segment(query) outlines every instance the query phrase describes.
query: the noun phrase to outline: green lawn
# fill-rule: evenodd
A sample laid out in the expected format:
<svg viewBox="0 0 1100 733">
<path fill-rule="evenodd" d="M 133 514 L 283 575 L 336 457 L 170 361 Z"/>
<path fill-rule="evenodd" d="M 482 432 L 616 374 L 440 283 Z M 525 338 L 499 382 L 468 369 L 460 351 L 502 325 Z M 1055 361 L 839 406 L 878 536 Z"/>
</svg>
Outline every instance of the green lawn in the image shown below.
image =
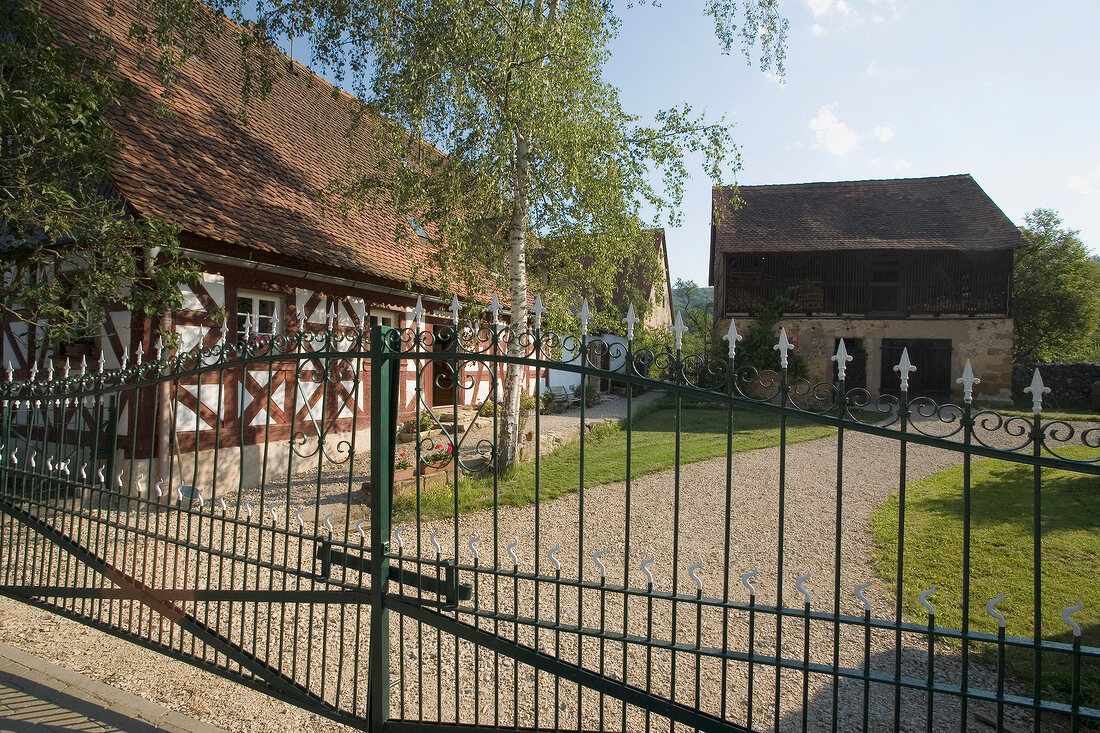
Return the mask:
<svg viewBox="0 0 1100 733">
<path fill-rule="evenodd" d="M 634 478 L 673 467 L 675 463 L 676 412 L 671 400 L 663 399 L 635 416 L 631 438 L 631 473 Z M 681 411 L 680 465 L 726 455 L 727 417 L 725 409 L 690 404 Z M 617 426 L 604 426 L 591 431 L 585 438 L 585 488 L 625 479 L 627 431 Z M 580 442 L 564 446 L 541 460 L 539 466 L 539 500 L 548 500 L 579 491 Z M 736 410 L 733 414 L 733 453 L 779 445 L 779 418 L 768 414 Z M 535 497 L 534 462 L 519 464 L 497 487 L 500 505 L 522 506 L 532 503 Z M 463 513 L 493 506 L 494 481 L 465 478 L 459 482 L 459 512 Z M 450 517 L 454 512 L 454 491 L 450 486 L 427 490 L 421 494 L 421 511 L 424 518 Z M 787 439 L 790 444 L 832 435 L 831 428 L 791 420 L 788 424 Z M 415 513 L 415 496 L 405 495 L 394 498 L 394 514 L 408 519 Z"/>
<path fill-rule="evenodd" d="M 996 623 L 985 611 L 985 603 L 1003 590 L 1006 599 L 997 607 L 1007 619 L 1007 634 L 1029 638 L 1033 633 L 1033 495 L 1031 467 L 992 460 L 975 461 L 972 468 L 971 595 L 970 609 L 971 629 L 996 633 Z M 1085 608 L 1073 616 L 1083 629 L 1083 644 L 1100 647 L 1100 478 L 1064 471 L 1044 470 L 1042 489 L 1042 637 L 1072 644 L 1072 633 L 1060 616 L 1061 610 L 1082 599 Z M 958 628 L 961 620 L 962 538 L 962 468 L 957 466 L 907 486 L 903 594 L 905 612 L 911 621 L 926 623 L 926 613 L 918 604 L 917 593 L 935 584 L 938 591 L 929 598 L 936 609 L 936 625 Z M 898 503 L 897 495 L 876 510 L 872 518 L 879 570 L 889 582 L 896 578 Z M 1072 680 L 1069 655 L 1048 652 L 1044 657 L 1044 686 L 1067 703 Z M 1100 706 L 1100 662 L 1084 660 L 1082 675 L 1083 705 Z M 1026 649 L 1010 649 L 1006 666 L 1011 675 L 1028 683 L 1032 678 L 1032 654 Z M 1089 449 L 1066 449 L 1079 451 L 1074 457 L 1088 457 Z M 989 648 L 979 650 L 989 659 L 996 660 Z"/>
</svg>

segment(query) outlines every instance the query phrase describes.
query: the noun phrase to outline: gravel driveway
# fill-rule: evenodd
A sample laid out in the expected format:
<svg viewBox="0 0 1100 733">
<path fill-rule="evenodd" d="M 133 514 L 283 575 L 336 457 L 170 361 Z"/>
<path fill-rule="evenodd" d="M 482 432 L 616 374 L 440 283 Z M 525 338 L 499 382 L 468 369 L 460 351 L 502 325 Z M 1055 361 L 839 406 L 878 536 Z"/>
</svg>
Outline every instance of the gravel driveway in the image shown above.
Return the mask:
<svg viewBox="0 0 1100 733">
<path fill-rule="evenodd" d="M 540 506 L 540 573 L 552 573 L 545 551 L 559 543 L 563 578 L 600 580 L 589 554 L 603 548 L 609 586 L 623 584 L 624 562 L 629 566 L 628 586 L 645 587 L 638 563 L 651 556 L 655 591 L 671 591 L 675 555 L 679 592 L 694 594 L 696 586 L 686 575 L 689 563 L 701 562 L 705 596 L 722 597 L 725 529 L 726 458 L 685 465 L 679 471 L 679 513 L 675 513 L 676 471 L 664 471 L 633 481 L 628 515 L 623 484 L 608 484 Z M 338 726 L 205 673 L 17 602 L 0 598 L 0 640 L 230 730 L 342 730 Z M 513 694 L 519 701 L 519 725 L 532 725 L 537 702 L 539 725 L 548 726 L 558 716 L 562 726 L 623 728 L 622 705 L 565 682 L 557 691 L 551 678 L 482 653 L 475 662 L 473 646 L 444 638 L 393 616 L 392 628 L 404 634 L 404 646 L 392 642 L 393 674 L 406 670 L 393 692 L 393 711 L 403 703 L 428 719 L 492 720 L 511 725 Z M 837 438 L 833 437 L 787 446 L 783 590 L 786 607 L 802 607 L 793 581 L 808 570 L 814 610 L 829 611 L 833 606 L 837 457 Z M 842 613 L 862 615 L 862 605 L 851 593 L 857 583 L 872 581 L 868 594 L 875 618 L 892 619 L 895 607 L 887 589 L 876 579 L 871 557 L 870 512 L 898 488 L 898 446 L 896 441 L 848 432 L 845 436 L 843 516 L 840 580 Z M 769 448 L 733 456 L 729 598 L 748 601 L 739 575 L 754 568 L 757 604 L 776 603 L 779 448 Z M 678 653 L 675 668 L 666 651 L 647 657 L 642 645 L 630 644 L 626 653 L 628 682 L 641 685 L 646 675 L 655 691 L 711 712 L 720 712 L 722 676 L 718 662 L 706 660 L 697 678 L 693 654 Z M 465 541 L 477 534 L 482 564 L 492 564 L 494 538 L 502 567 L 512 569 L 504 545 L 516 538 L 521 571 L 534 571 L 534 509 L 526 506 L 463 515 L 457 529 L 460 563 L 473 562 Z M 588 589 L 578 601 L 575 588 L 563 588 L 560 608 L 549 605 L 553 587 L 541 583 L 539 617 L 561 613 L 561 623 L 624 630 L 622 596 Z M 676 642 L 721 648 L 724 634 L 730 650 L 748 650 L 748 613 L 707 609 L 697 627 L 694 605 L 679 604 Z M 655 603 L 650 630 L 645 597 L 633 595 L 628 602 L 628 633 L 669 640 L 674 605 L 665 599 Z M 765 665 L 755 665 L 751 726 L 771 730 L 777 691 L 774 672 Z M 832 720 L 833 678 L 811 673 L 807 693 L 809 730 L 827 730 Z M 779 687 L 781 730 L 801 730 L 803 689 L 801 671 L 785 670 Z M 605 669 L 622 678 L 624 667 L 622 645 L 587 639 L 578 652 L 584 666 Z M 910 445 L 907 480 L 914 480 L 960 462 L 958 453 Z M 727 717 L 748 724 L 746 664 L 732 663 L 726 681 Z M 862 682 L 840 681 L 837 711 L 840 730 L 859 730 L 862 716 Z M 893 719 L 893 689 L 872 686 L 870 730 L 887 730 Z M 842 667 L 863 668 L 863 630 L 846 626 L 837 653 Z M 812 662 L 833 662 L 833 625 L 814 621 L 809 632 Z M 871 644 L 871 669 L 891 675 L 894 668 L 893 633 L 874 633 Z M 450 521 L 422 525 L 419 541 L 422 555 L 433 556 L 428 533 L 439 529 L 446 558 L 454 555 L 456 528 Z M 903 730 L 924 730 L 924 694 L 905 692 L 901 717 Z M 505 581 L 502 594 L 488 593 L 492 578 L 482 575 L 478 606 L 511 612 L 513 588 Z M 783 656 L 799 659 L 804 641 L 802 619 L 788 618 L 783 625 Z M 925 640 L 905 638 L 904 674 L 924 677 Z M 756 616 L 755 654 L 775 654 L 775 623 L 771 616 Z M 958 729 L 956 702 L 947 696 L 937 696 L 935 730 Z M 957 679 L 957 650 L 943 647 L 936 661 L 937 680 Z M 533 583 L 520 582 L 514 587 L 521 615 L 531 615 L 535 602 Z M 553 652 L 554 636 L 519 628 L 518 639 Z M 562 659 L 578 660 L 576 637 L 563 635 L 558 640 Z M 993 683 L 988 669 L 971 664 L 971 684 L 987 687 Z M 626 711 L 626 730 L 644 726 L 643 714 L 632 708 Z M 579 539 L 583 536 L 585 559 L 578 568 Z M 436 683 L 442 688 L 441 711 L 436 710 Z M 494 704 L 498 689 L 505 701 L 501 712 Z M 405 532 L 407 554 L 417 539 Z M 625 558 L 628 518 L 630 553 Z M 412 672 L 423 663 L 423 678 Z"/>
</svg>

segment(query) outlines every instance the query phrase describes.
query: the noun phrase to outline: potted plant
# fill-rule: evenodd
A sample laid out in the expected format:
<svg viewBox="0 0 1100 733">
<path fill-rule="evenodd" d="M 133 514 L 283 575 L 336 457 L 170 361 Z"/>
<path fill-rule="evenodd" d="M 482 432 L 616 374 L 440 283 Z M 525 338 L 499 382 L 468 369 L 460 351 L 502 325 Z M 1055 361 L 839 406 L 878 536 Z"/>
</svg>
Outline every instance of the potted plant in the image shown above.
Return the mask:
<svg viewBox="0 0 1100 733">
<path fill-rule="evenodd" d="M 441 444 L 436 444 L 434 451 L 423 455 L 423 463 L 420 468 L 421 475 L 428 475 L 445 469 L 453 453 L 453 443 L 448 443 L 445 447 Z"/>
<path fill-rule="evenodd" d="M 524 390 L 521 395 L 520 400 L 520 409 L 519 428 L 522 432 L 536 407 L 536 399 L 528 391 Z"/>
<path fill-rule="evenodd" d="M 403 451 L 395 458 L 394 471 L 394 481 L 399 481 L 412 478 L 415 474 L 415 469 L 407 453 Z"/>
</svg>

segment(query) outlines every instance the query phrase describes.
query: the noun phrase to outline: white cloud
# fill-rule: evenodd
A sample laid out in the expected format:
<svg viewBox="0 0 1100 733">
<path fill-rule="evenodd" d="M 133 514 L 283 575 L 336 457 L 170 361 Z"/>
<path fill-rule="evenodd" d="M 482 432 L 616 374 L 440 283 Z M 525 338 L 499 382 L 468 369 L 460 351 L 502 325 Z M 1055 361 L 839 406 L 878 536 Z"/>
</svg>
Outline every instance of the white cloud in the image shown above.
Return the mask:
<svg viewBox="0 0 1100 733">
<path fill-rule="evenodd" d="M 832 0 L 806 0 L 807 5 L 815 17 L 820 17 L 828 13 L 833 4 Z"/>
<path fill-rule="evenodd" d="M 903 159 L 894 160 L 892 164 L 895 171 L 900 172 L 898 173 L 908 171 L 911 167 L 907 160 Z"/>
<path fill-rule="evenodd" d="M 837 105 L 821 106 L 816 116 L 809 123 L 810 129 L 814 132 L 815 148 L 824 148 L 830 153 L 837 156 L 844 156 L 858 148 L 859 144 L 859 136 L 845 124 L 839 121 L 833 111 Z"/>
<path fill-rule="evenodd" d="M 884 125 L 882 126 L 876 126 L 871 133 L 881 142 L 886 142 L 894 138 L 894 131 L 891 125 Z"/>
<path fill-rule="evenodd" d="M 881 70 L 876 61 L 872 60 L 867 65 L 865 71 L 865 75 L 872 78 L 877 77 L 881 75 Z"/>
<path fill-rule="evenodd" d="M 1093 176 L 1079 175 L 1071 175 L 1067 181 L 1067 188 L 1072 192 L 1084 195 L 1091 195 L 1100 192 L 1100 188 L 1095 185 L 1092 180 Z"/>
<path fill-rule="evenodd" d="M 819 24 L 815 23 L 811 29 L 812 34 L 816 36 L 822 36 L 826 34 L 825 28 Z"/>
<path fill-rule="evenodd" d="M 843 0 L 838 0 L 836 4 L 836 10 L 842 14 L 846 15 L 850 14 L 852 10 L 850 6 Z"/>
</svg>

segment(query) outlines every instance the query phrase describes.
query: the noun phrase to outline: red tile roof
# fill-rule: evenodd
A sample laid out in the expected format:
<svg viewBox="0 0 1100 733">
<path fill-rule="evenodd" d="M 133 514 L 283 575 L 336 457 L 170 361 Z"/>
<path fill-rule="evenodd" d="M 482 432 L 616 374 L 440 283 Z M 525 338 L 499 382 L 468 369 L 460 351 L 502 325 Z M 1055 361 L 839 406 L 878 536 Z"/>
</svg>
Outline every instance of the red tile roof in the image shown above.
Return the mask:
<svg viewBox="0 0 1100 733">
<path fill-rule="evenodd" d="M 155 113 L 163 88 L 150 67 L 138 71 L 133 64 L 139 49 L 127 32 L 138 15 L 133 0 L 112 0 L 114 15 L 107 15 L 107 0 L 41 0 L 42 8 L 65 38 L 78 45 L 95 32 L 110 38 L 117 52 L 119 69 L 137 88 L 137 95 L 116 117 L 116 130 L 124 145 L 112 181 L 137 212 L 163 217 L 195 235 L 243 248 L 243 255 L 261 259 L 291 259 L 376 280 L 404 282 L 414 279 L 438 291 L 438 273 L 424 272 L 415 278 L 410 258 L 423 261 L 426 245 L 413 247 L 394 242 L 396 230 L 409 224 L 384 202 L 344 213 L 337 201 L 324 201 L 320 193 L 353 164 L 366 175 L 384 176 L 385 151 L 378 151 L 375 133 L 381 121 L 368 113 L 362 127 L 349 135 L 353 99 L 300 65 L 279 64 L 270 94 L 242 103 L 241 53 L 234 25 L 226 21 L 224 32 L 208 41 L 208 54 L 183 62 L 173 95 L 171 119 Z"/>
<path fill-rule="evenodd" d="M 980 251 L 1015 248 L 1027 245 L 1026 239 L 969 174 L 939 177 L 751 186 L 713 188 L 715 253 L 816 251 L 844 249 L 946 249 Z M 736 192 L 745 204 L 735 211 L 730 202 Z"/>
</svg>

